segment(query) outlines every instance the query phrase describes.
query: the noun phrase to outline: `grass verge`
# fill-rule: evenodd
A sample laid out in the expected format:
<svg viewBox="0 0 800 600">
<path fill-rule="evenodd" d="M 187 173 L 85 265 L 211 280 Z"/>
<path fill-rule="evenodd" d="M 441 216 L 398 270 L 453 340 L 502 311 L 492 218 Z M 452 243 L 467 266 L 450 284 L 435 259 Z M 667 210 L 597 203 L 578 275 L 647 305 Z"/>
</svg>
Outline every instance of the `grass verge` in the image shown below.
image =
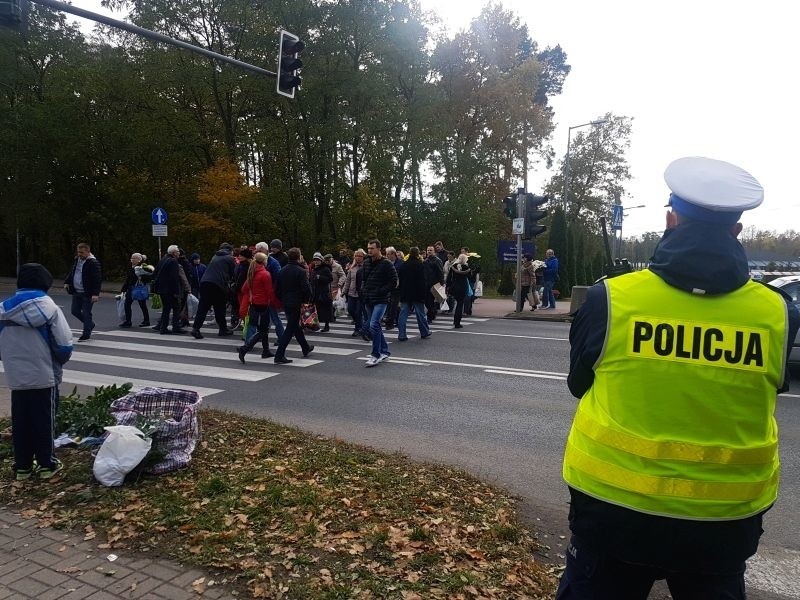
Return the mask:
<svg viewBox="0 0 800 600">
<path fill-rule="evenodd" d="M 82 530 L 90 537 L 105 537 L 104 548 L 154 552 L 217 572 L 222 582 L 235 585 L 247 597 L 317 599 L 362 598 L 395 598 L 409 600 L 428 598 L 551 598 L 557 582 L 546 565 L 533 560 L 537 545 L 531 534 L 516 521 L 515 502 L 508 494 L 455 469 L 413 462 L 409 459 L 310 434 L 263 420 L 212 410 L 202 410 L 203 436 L 189 469 L 157 477 L 145 477 L 119 488 L 105 488 L 92 479 L 90 452 L 76 449 L 58 451 L 65 464 L 64 474 L 48 482 L 10 482 L 11 452 L 0 452 L 4 483 L 0 488 L 0 503 L 28 518 L 38 517 L 41 526 Z"/>
</svg>

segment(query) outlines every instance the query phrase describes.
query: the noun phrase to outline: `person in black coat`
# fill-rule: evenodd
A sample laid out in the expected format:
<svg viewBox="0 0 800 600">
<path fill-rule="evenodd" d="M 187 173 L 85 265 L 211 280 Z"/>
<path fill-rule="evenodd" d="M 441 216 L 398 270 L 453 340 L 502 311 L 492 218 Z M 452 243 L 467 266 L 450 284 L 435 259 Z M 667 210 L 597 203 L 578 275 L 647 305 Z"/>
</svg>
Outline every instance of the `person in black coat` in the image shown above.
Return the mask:
<svg viewBox="0 0 800 600">
<path fill-rule="evenodd" d="M 315 252 L 312 261 L 312 270 L 310 276 L 314 302 L 320 323 L 324 323 L 323 332 L 327 332 L 331 329 L 329 324 L 332 319 L 332 300 L 330 292 L 330 285 L 333 279 L 332 269 L 324 262 L 324 258 L 320 252 Z"/>
<path fill-rule="evenodd" d="M 178 245 L 170 245 L 165 256 L 159 263 L 156 269 L 156 274 L 153 286 L 154 292 L 160 295 L 162 302 L 162 312 L 158 326 L 160 334 L 180 334 L 186 332 L 181 328 L 180 319 L 181 306 L 184 287 L 181 282 L 182 268 L 178 259 L 180 251 Z M 170 318 L 172 312 L 172 331 L 168 329 Z"/>
<path fill-rule="evenodd" d="M 305 357 L 313 351 L 314 347 L 307 342 L 300 324 L 301 305 L 311 299 L 312 293 L 307 270 L 304 266 L 300 264 L 301 254 L 300 249 L 292 247 L 287 253 L 288 262 L 279 272 L 275 289 L 276 294 L 285 311 L 287 323 L 284 333 L 280 337 L 274 360 L 275 364 L 284 364 L 291 363 L 292 359 L 287 359 L 285 355 L 286 349 L 293 336 L 295 337 Z"/>
<path fill-rule="evenodd" d="M 124 306 L 125 314 L 125 321 L 119 325 L 123 328 L 128 328 L 132 327 L 132 318 L 133 288 L 138 285 L 149 283 L 153 276 L 154 267 L 145 264 L 146 256 L 140 253 L 132 253 L 130 260 L 131 265 L 128 270 L 126 279 L 121 289 L 121 293 L 125 294 Z M 149 313 L 146 299 L 137 301 L 142 312 L 143 320 L 139 327 L 145 327 L 150 326 Z"/>
<path fill-rule="evenodd" d="M 467 296 L 468 286 L 468 280 L 471 270 L 467 264 L 468 258 L 466 254 L 460 254 L 449 270 L 446 285 L 448 291 L 448 295 L 452 295 L 456 301 L 456 306 L 454 316 L 454 328 L 462 328 L 461 321 Z"/>
<path fill-rule="evenodd" d="M 288 262 L 289 258 L 287 253 L 282 250 L 283 245 L 280 239 L 274 239 L 270 242 L 269 249 L 270 255 L 277 260 L 282 269 Z"/>
<path fill-rule="evenodd" d="M 233 247 L 228 243 L 223 243 L 208 265 L 202 277 L 200 284 L 200 300 L 191 333 L 196 339 L 202 339 L 203 336 L 200 331 L 210 308 L 213 307 L 215 319 L 219 329 L 218 336 L 228 336 L 233 334 L 232 330 L 228 328 L 225 320 L 227 304 L 236 264 L 232 254 Z"/>
<path fill-rule="evenodd" d="M 428 323 L 434 322 L 438 309 L 438 301 L 430 290 L 431 287 L 437 283 L 444 284 L 444 280 L 443 264 L 437 256 L 433 246 L 428 246 L 426 252 L 427 255 L 423 263 L 427 288 L 425 303 L 427 310 L 427 319 Z"/>
<path fill-rule="evenodd" d="M 91 332 L 95 326 L 92 315 L 93 304 L 99 300 L 102 274 L 100 263 L 92 253 L 89 245 L 85 243 L 79 243 L 76 249 L 76 255 L 71 268 L 65 280 L 65 287 L 72 298 L 71 314 L 83 323 L 83 332 L 77 341 L 85 341 L 90 339 Z"/>
<path fill-rule="evenodd" d="M 253 252 L 247 247 L 242 247 L 239 251 L 238 255 L 239 259 L 235 267 L 234 272 L 233 283 L 230 288 L 229 299 L 231 306 L 231 328 L 235 329 L 240 324 L 239 309 L 239 292 L 243 289 L 251 262 L 253 258 Z"/>
<path fill-rule="evenodd" d="M 398 268 L 399 284 L 400 311 L 397 324 L 398 330 L 398 341 L 404 341 L 408 339 L 406 333 L 406 326 L 409 313 L 412 307 L 415 313 L 422 340 L 432 335 L 425 316 L 425 300 L 428 290 L 426 283 L 424 264 L 420 259 L 420 252 L 418 247 L 410 247 L 408 260 Z"/>
</svg>

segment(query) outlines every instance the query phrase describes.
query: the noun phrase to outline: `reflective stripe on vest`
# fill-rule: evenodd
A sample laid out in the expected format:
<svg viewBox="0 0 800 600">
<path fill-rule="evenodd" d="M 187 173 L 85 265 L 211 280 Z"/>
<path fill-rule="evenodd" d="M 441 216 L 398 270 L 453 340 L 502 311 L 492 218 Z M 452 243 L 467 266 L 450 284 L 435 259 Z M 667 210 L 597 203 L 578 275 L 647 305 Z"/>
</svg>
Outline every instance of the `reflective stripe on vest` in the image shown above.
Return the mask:
<svg viewBox="0 0 800 600">
<path fill-rule="evenodd" d="M 778 480 L 777 427 L 773 415 L 777 388 L 782 384 L 786 348 L 787 308 L 779 294 L 751 281 L 732 293 L 716 297 L 698 296 L 673 288 L 648 270 L 605 281 L 610 311 L 603 354 L 594 367 L 595 381 L 580 402 L 568 440 L 563 470 L 566 483 L 592 496 L 642 512 L 683 518 L 720 520 L 746 517 L 767 508 L 777 497 Z"/>
</svg>

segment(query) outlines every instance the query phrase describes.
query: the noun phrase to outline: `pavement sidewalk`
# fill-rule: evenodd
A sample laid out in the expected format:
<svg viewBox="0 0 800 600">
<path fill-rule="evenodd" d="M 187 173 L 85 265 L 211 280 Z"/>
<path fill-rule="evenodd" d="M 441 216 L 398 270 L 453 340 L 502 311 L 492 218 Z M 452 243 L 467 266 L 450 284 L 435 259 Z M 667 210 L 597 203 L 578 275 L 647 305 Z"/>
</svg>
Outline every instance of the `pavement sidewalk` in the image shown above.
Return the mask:
<svg viewBox="0 0 800 600">
<path fill-rule="evenodd" d="M 0 505 L 0 599 L 41 600 L 103 600 L 151 598 L 161 600 L 185 600 L 235 598 L 237 593 L 223 585 L 215 584 L 214 577 L 198 569 L 144 554 L 138 554 L 100 548 L 101 540 L 84 540 L 82 535 L 39 526 L 36 518 L 7 506 Z M 10 390 L 0 386 L 0 417 L 10 416 Z M 0 473 L 0 485 L 13 485 L 10 473 Z M 34 480 L 23 485 L 48 485 Z"/>
</svg>

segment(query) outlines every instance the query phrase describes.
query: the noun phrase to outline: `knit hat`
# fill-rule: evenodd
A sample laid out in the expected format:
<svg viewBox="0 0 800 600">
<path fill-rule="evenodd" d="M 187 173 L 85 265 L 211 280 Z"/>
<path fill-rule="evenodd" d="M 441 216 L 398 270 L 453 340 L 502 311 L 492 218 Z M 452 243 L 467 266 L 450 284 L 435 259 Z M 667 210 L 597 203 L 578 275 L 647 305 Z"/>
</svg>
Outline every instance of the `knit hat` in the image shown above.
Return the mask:
<svg viewBox="0 0 800 600">
<path fill-rule="evenodd" d="M 45 267 L 38 263 L 28 263 L 21 265 L 17 280 L 17 289 L 36 289 L 47 292 L 51 286 L 53 281 L 53 277 Z"/>
<path fill-rule="evenodd" d="M 200 259 L 200 255 L 199 254 L 195 252 L 196 253 L 192 253 L 190 257 L 190 260 L 194 261 L 196 259 Z"/>
<path fill-rule="evenodd" d="M 232 251 L 233 250 L 233 246 L 229 243 L 225 242 L 220 245 L 219 249 L 222 250 Z"/>
<path fill-rule="evenodd" d="M 313 256 L 312 260 L 318 260 L 322 261 L 324 260 L 323 255 L 319 252 L 318 251 L 314 253 Z"/>
<path fill-rule="evenodd" d="M 273 239 L 270 243 L 270 248 L 276 248 L 280 250 L 282 250 L 282 244 L 281 240 L 277 239 Z"/>
</svg>

